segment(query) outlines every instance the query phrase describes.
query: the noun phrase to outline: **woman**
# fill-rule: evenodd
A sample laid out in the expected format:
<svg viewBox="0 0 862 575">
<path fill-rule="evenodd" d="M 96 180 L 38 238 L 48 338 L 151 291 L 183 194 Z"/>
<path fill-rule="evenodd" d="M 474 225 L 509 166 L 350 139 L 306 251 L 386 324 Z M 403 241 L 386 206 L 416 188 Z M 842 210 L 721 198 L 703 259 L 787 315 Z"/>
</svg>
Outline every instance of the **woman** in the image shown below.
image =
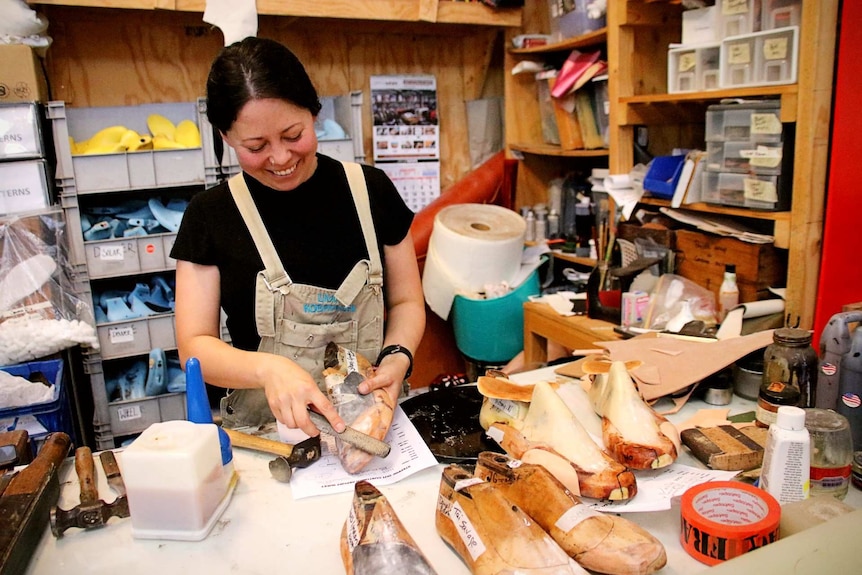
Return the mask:
<svg viewBox="0 0 862 575">
<path fill-rule="evenodd" d="M 176 321 L 180 360 L 198 357 L 207 383 L 232 390 L 221 401 L 223 425 L 231 427 L 277 421 L 315 436 L 318 431 L 307 416 L 309 406 L 322 413 L 339 433 L 346 426 L 321 389 L 323 350 L 332 341 L 378 362 L 376 372 L 362 384 L 361 393 L 383 388 L 396 400 L 412 367 L 412 354 L 421 340 L 425 325 L 424 300 L 410 229 L 413 215 L 383 172 L 373 167 L 342 163 L 318 153 L 314 122 L 322 104 L 301 62 L 287 48 L 274 41 L 252 37 L 224 48 L 212 65 L 207 82 L 207 117 L 234 152 L 242 169 L 240 177 L 194 195 L 185 213 L 171 256 L 177 260 Z M 224 308 L 233 346 L 220 340 L 219 309 Z"/>
</svg>

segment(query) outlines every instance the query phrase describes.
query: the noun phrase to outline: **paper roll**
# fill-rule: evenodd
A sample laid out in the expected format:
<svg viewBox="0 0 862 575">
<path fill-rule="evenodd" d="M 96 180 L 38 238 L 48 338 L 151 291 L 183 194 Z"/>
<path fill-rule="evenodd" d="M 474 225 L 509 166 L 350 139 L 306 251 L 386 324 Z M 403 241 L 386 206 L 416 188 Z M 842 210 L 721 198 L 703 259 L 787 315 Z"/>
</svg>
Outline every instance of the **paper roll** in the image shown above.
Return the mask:
<svg viewBox="0 0 862 575">
<path fill-rule="evenodd" d="M 519 275 L 526 225 L 523 218 L 515 212 L 495 205 L 477 204 L 458 204 L 444 208 L 436 215 L 429 243 L 423 276 L 423 290 L 426 301 L 433 312 L 444 319 L 448 319 L 454 297 L 459 292 L 480 292 L 485 284 L 496 284 L 504 281 L 511 283 Z"/>
</svg>

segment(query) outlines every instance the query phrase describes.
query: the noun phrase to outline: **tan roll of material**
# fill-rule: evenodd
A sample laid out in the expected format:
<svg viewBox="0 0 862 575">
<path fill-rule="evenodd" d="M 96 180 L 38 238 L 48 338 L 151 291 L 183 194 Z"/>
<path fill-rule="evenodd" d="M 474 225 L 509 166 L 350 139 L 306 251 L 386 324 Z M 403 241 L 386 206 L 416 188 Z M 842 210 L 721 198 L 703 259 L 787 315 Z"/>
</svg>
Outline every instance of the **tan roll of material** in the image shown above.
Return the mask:
<svg viewBox="0 0 862 575">
<path fill-rule="evenodd" d="M 444 208 L 436 215 L 430 239 L 423 277 L 423 292 L 430 309 L 442 318 L 447 320 L 456 294 L 482 291 L 486 284 L 512 283 L 520 271 L 526 225 L 523 218 L 514 211 L 494 205 L 480 204 L 458 204 Z"/>
</svg>

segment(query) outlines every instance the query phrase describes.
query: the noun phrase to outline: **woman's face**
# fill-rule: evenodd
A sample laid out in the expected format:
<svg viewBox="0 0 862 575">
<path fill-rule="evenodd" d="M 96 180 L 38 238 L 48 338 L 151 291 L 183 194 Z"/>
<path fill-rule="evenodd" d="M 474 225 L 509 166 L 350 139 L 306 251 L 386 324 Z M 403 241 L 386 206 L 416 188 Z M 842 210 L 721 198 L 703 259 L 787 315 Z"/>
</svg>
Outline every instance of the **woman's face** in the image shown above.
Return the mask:
<svg viewBox="0 0 862 575">
<path fill-rule="evenodd" d="M 258 99 L 249 101 L 240 111 L 235 122 L 223 137 L 235 151 L 241 168 L 250 175 L 267 186 L 280 191 L 293 190 L 311 177 L 316 168 L 317 137 L 314 128 L 314 118 L 308 110 L 281 99 Z"/>
</svg>

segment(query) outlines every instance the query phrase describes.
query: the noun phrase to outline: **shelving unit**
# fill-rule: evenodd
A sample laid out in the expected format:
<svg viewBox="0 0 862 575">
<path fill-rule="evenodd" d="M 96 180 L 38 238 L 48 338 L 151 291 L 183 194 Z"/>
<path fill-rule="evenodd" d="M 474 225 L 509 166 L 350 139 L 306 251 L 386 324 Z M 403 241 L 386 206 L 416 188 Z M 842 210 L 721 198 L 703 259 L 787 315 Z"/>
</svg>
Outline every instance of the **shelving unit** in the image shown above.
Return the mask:
<svg viewBox="0 0 862 575">
<path fill-rule="evenodd" d="M 651 155 L 668 155 L 674 147 L 703 147 L 705 108 L 726 98 L 780 98 L 782 123 L 795 123 L 795 153 L 790 211 L 766 212 L 693 203 L 685 208 L 726 216 L 755 219 L 771 225 L 776 246 L 788 251 L 787 313 L 805 328 L 812 327 L 822 236 L 834 54 L 839 0 L 803 0 L 797 84 L 699 92 L 667 94 L 667 45 L 681 40 L 681 6 L 678 2 L 639 0 L 608 0 L 607 29 L 552 45 L 524 50 L 506 50 L 507 149 L 512 156 L 523 157 L 519 171 L 518 206 L 543 201 L 547 182 L 564 169 L 577 169 L 587 159 L 584 153 L 557 154 L 534 144 L 541 141 L 535 93 L 525 79 L 508 74 L 521 58 L 567 53 L 572 49 L 605 46 L 609 65 L 610 137 L 607 164 L 611 174 L 628 173 L 634 164 L 634 144 L 639 128 L 646 127 Z M 527 0 L 524 21 L 530 23 L 520 30 L 506 32 L 508 40 L 521 33 L 540 33 L 544 30 L 536 13 L 548 9 L 545 1 Z M 645 205 L 670 206 L 668 201 L 644 199 Z"/>
<path fill-rule="evenodd" d="M 263 15 L 413 22 L 422 22 L 500 26 L 519 26 L 521 22 L 521 10 L 517 8 L 494 9 L 481 3 L 465 3 L 446 0 L 338 0 L 334 1 L 304 0 L 257 0 L 256 5 L 258 14 Z M 37 0 L 28 4 L 148 10 L 163 10 L 183 12 L 205 12 L 206 0 Z"/>
</svg>

